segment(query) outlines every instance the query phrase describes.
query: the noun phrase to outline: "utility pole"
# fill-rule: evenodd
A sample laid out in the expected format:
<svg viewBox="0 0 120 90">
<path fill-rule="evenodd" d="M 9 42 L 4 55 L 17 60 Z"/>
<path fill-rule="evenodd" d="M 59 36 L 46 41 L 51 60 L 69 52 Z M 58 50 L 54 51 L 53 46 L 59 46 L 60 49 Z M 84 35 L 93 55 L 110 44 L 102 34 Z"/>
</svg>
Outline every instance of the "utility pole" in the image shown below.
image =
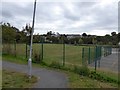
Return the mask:
<svg viewBox="0 0 120 90">
<path fill-rule="evenodd" d="M 29 78 L 31 78 L 32 74 L 31 75 L 32 69 L 32 47 L 33 39 L 34 27 L 35 17 L 36 5 L 36 0 L 35 0 L 34 5 L 33 20 L 32 25 L 31 37 L 30 48 L 29 58 L 28 62 L 29 72 Z"/>
</svg>

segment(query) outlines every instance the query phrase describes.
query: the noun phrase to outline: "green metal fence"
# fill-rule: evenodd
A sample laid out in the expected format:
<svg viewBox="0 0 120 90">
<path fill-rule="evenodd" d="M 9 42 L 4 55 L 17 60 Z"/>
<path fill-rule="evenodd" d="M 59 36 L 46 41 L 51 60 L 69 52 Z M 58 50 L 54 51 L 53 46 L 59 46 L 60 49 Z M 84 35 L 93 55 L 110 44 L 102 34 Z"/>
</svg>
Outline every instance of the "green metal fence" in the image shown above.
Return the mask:
<svg viewBox="0 0 120 90">
<path fill-rule="evenodd" d="M 110 46 L 102 46 L 104 47 L 100 46 L 93 46 L 89 47 L 83 47 L 82 50 L 82 65 L 87 65 L 93 63 L 94 63 L 95 67 L 95 71 L 96 70 L 97 64 L 98 61 L 98 67 L 100 67 L 100 61 L 101 57 L 105 56 L 103 57 L 105 57 L 111 54 L 112 54 L 112 47 Z"/>
<path fill-rule="evenodd" d="M 103 52 L 104 56 L 107 56 L 111 54 L 112 52 L 112 47 L 110 46 L 104 46 L 103 48 Z"/>
<path fill-rule="evenodd" d="M 33 45 L 33 51 L 32 55 L 33 59 L 32 57 L 33 62 L 38 62 L 36 63 L 44 62 L 50 65 L 51 63 L 56 62 L 60 64 L 61 65 L 65 66 L 70 65 L 68 66 L 75 65 L 87 65 L 92 63 L 96 63 L 96 61 L 101 59 L 102 56 L 107 56 L 111 54 L 112 52 L 112 47 L 110 46 L 102 46 L 104 47 L 100 46 L 78 46 L 62 43 L 64 44 L 53 44 L 47 43 L 49 44 L 45 44 L 41 42 L 40 43 L 34 44 Z M 29 45 L 25 44 L 19 44 L 13 43 L 15 44 L 3 44 L 2 53 L 5 54 L 14 55 L 12 56 L 23 58 L 27 60 L 28 60 L 29 50 Z"/>
</svg>

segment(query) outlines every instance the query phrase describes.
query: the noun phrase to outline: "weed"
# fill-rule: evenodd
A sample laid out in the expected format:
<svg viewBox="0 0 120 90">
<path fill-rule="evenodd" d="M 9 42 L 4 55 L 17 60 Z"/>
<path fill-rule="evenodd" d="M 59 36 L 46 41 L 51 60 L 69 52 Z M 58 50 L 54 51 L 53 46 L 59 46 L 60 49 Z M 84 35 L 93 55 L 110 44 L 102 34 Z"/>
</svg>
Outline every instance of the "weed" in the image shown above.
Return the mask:
<svg viewBox="0 0 120 90">
<path fill-rule="evenodd" d="M 33 62 L 37 63 L 41 63 L 39 62 L 41 61 L 40 54 L 35 51 L 34 52 L 33 56 L 34 60 Z"/>
<path fill-rule="evenodd" d="M 84 66 L 78 67 L 79 66 L 74 66 L 74 72 L 84 76 L 89 76 L 89 72 L 90 72 L 88 68 L 86 67 L 88 66 Z"/>
<path fill-rule="evenodd" d="M 53 68 L 61 69 L 62 66 L 61 66 L 59 62 L 53 61 L 49 66 Z"/>
</svg>

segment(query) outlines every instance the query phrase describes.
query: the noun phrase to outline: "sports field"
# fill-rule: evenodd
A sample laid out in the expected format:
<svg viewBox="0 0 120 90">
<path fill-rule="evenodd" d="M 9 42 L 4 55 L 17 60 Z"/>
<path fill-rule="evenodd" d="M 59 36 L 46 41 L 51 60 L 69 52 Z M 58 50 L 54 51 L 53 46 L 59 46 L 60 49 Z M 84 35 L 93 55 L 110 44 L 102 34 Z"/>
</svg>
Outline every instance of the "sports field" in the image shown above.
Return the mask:
<svg viewBox="0 0 120 90">
<path fill-rule="evenodd" d="M 64 50 L 64 45 L 62 44 L 44 44 L 43 47 L 43 61 L 48 64 L 51 64 L 53 62 L 60 62 L 58 63 L 62 65 L 63 64 L 63 60 L 64 60 L 66 65 L 80 65 L 83 63 L 81 62 L 85 62 L 85 60 L 88 64 L 88 59 L 89 57 L 91 63 L 94 59 L 95 55 L 95 46 L 78 46 L 65 44 L 65 48 Z M 25 58 L 26 58 L 26 60 L 28 59 L 29 55 L 29 48 L 28 44 L 26 49 L 26 44 L 15 44 L 17 45 L 11 44 L 3 44 L 3 53 L 7 53 L 11 54 L 15 56 L 15 52 L 16 53 L 16 57 Z M 36 55 L 41 57 L 42 55 L 42 44 L 33 44 L 33 58 Z M 84 56 L 83 55 L 83 47 L 84 49 Z M 81 58 L 85 57 L 84 58 L 84 61 L 82 61 L 83 59 Z M 27 59 L 26 56 L 26 52 L 27 54 Z M 90 52 L 89 50 L 90 48 Z M 34 58 L 33 59 L 34 61 Z"/>
</svg>

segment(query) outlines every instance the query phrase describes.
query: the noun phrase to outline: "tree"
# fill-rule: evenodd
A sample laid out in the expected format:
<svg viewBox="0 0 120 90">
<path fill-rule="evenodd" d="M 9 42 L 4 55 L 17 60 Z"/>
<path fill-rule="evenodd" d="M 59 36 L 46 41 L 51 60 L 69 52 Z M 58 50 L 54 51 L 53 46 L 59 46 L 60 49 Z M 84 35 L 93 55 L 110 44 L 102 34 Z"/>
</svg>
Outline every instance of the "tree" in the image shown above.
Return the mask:
<svg viewBox="0 0 120 90">
<path fill-rule="evenodd" d="M 85 37 L 88 35 L 85 33 L 83 33 L 82 36 Z"/>
<path fill-rule="evenodd" d="M 10 23 L 7 23 L 7 26 L 10 27 L 11 27 Z"/>
<path fill-rule="evenodd" d="M 81 37 L 78 42 L 79 44 L 83 44 L 83 41 Z"/>
<path fill-rule="evenodd" d="M 39 43 L 41 38 L 40 35 L 33 35 L 33 42 L 35 43 Z"/>
<path fill-rule="evenodd" d="M 48 34 L 46 35 L 51 36 L 52 35 L 52 31 L 50 31 L 46 33 Z"/>
<path fill-rule="evenodd" d="M 97 42 L 96 38 L 94 37 L 93 36 L 92 43 L 94 44 L 98 43 Z"/>
<path fill-rule="evenodd" d="M 117 36 L 116 32 L 113 32 L 111 33 L 112 37 L 112 43 L 113 45 L 117 45 L 118 43 L 118 37 L 117 39 L 118 35 Z"/>
<path fill-rule="evenodd" d="M 5 43 L 13 43 L 16 37 L 16 29 L 12 28 L 10 24 L 8 24 L 8 25 L 4 23 L 2 26 L 1 24 L 2 28 L 2 42 Z"/>
<path fill-rule="evenodd" d="M 112 36 L 116 36 L 116 32 L 112 32 L 111 34 Z"/>
<path fill-rule="evenodd" d="M 118 34 L 118 42 L 120 42 L 120 31 Z"/>
<path fill-rule="evenodd" d="M 22 31 L 26 36 L 26 43 L 30 45 L 30 41 L 31 37 L 32 27 L 31 28 L 30 24 L 28 24 L 30 25 L 26 24 L 25 29 L 24 27 Z"/>
</svg>

